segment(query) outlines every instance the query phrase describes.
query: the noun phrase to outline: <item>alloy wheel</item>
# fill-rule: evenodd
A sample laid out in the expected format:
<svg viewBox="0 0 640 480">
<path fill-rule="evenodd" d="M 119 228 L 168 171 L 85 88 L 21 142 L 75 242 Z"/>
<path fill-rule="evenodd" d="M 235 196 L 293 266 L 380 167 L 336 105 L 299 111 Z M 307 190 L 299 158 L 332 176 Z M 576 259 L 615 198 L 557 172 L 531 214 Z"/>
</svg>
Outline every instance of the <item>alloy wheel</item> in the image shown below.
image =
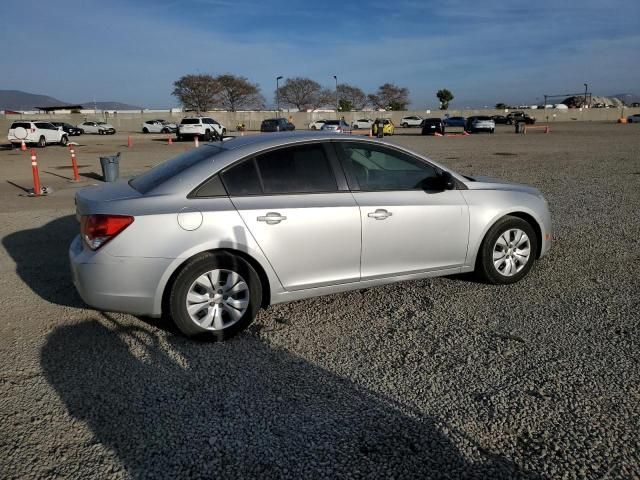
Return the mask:
<svg viewBox="0 0 640 480">
<path fill-rule="evenodd" d="M 531 251 L 531 245 L 530 240 L 526 233 L 522 230 L 516 228 L 507 230 L 500 235 L 494 245 L 493 250 L 493 263 L 497 272 L 504 276 L 510 277 L 520 272 L 526 265 L 530 259 Z"/>
</svg>

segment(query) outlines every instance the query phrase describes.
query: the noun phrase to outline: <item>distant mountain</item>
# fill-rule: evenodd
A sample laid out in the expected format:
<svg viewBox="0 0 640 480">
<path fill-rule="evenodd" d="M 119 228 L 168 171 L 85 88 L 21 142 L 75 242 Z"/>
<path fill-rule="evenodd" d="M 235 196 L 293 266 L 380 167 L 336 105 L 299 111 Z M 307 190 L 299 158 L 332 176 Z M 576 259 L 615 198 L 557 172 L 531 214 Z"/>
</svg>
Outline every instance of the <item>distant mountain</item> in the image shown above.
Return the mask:
<svg viewBox="0 0 640 480">
<path fill-rule="evenodd" d="M 16 90 L 0 90 L 0 110 L 14 110 L 18 111 L 27 110 L 33 110 L 37 107 L 62 106 L 70 104 L 49 96 L 34 94 Z"/>
<path fill-rule="evenodd" d="M 618 94 L 612 95 L 612 97 L 617 98 L 622 101 L 625 105 L 629 105 L 633 103 L 640 103 L 640 95 L 628 93 L 623 93 L 625 94 Z"/>
<path fill-rule="evenodd" d="M 143 107 L 126 104 L 121 102 L 109 101 L 102 102 L 98 101 L 94 102 L 92 101 L 76 103 L 70 103 L 48 96 L 30 93 L 17 90 L 0 90 L 0 110 L 8 110 L 23 111 L 34 110 L 40 107 L 65 106 L 68 105 L 81 105 L 88 109 L 96 108 L 102 110 L 141 110 Z"/>
<path fill-rule="evenodd" d="M 96 101 L 97 102 L 90 101 L 79 103 L 86 109 L 90 109 L 94 108 L 102 110 L 140 110 L 144 107 L 136 106 L 124 103 L 112 101 L 106 101 L 102 102 Z"/>
</svg>

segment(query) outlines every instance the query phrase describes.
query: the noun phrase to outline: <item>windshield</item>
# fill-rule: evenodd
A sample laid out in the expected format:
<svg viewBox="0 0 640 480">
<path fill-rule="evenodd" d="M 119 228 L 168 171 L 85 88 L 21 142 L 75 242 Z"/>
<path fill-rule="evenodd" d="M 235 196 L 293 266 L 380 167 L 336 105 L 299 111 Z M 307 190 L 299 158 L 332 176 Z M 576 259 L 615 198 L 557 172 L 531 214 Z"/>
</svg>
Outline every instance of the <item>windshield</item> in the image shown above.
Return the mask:
<svg viewBox="0 0 640 480">
<path fill-rule="evenodd" d="M 154 167 L 150 170 L 136 177 L 129 181 L 130 186 L 139 192 L 145 194 L 154 189 L 163 183 L 188 169 L 199 162 L 210 158 L 226 150 L 216 145 L 204 145 L 202 147 L 192 150 L 160 164 Z"/>
</svg>

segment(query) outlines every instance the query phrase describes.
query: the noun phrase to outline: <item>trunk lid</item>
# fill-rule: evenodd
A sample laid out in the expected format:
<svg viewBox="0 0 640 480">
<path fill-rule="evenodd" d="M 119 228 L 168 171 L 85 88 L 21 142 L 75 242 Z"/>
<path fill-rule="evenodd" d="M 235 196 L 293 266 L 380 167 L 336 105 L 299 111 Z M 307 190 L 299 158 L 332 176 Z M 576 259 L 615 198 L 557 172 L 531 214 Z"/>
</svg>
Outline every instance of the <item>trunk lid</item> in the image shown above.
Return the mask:
<svg viewBox="0 0 640 480">
<path fill-rule="evenodd" d="M 143 195 L 131 187 L 126 180 L 120 180 L 116 182 L 104 185 L 84 188 L 78 191 L 75 196 L 76 210 L 76 215 L 79 217 L 83 215 L 104 213 L 119 214 L 128 214 L 127 207 L 123 205 L 133 199 L 141 198 Z"/>
</svg>

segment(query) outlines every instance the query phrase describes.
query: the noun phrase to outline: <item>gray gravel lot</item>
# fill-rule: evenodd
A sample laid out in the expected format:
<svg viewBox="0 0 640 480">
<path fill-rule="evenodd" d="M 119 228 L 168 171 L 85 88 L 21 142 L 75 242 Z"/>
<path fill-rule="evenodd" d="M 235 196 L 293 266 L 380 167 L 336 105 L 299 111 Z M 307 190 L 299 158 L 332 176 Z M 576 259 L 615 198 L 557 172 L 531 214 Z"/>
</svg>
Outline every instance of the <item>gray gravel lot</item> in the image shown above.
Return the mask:
<svg viewBox="0 0 640 480">
<path fill-rule="evenodd" d="M 261 313 L 248 332 L 222 344 L 189 341 L 161 321 L 93 311 L 84 306 L 71 285 L 65 249 L 78 228 L 73 215 L 73 188 L 62 183 L 50 199 L 18 198 L 16 189 L 0 187 L 0 237 L 0 477 L 5 478 L 493 478 L 640 478 L 640 294 L 640 125 L 556 124 L 551 134 L 515 135 L 505 128 L 492 135 L 451 138 L 424 138 L 407 129 L 393 139 L 463 172 L 491 175 L 538 186 L 552 207 L 555 241 L 550 253 L 523 282 L 510 286 L 490 286 L 457 277 L 411 282 L 275 306 Z"/>
</svg>

